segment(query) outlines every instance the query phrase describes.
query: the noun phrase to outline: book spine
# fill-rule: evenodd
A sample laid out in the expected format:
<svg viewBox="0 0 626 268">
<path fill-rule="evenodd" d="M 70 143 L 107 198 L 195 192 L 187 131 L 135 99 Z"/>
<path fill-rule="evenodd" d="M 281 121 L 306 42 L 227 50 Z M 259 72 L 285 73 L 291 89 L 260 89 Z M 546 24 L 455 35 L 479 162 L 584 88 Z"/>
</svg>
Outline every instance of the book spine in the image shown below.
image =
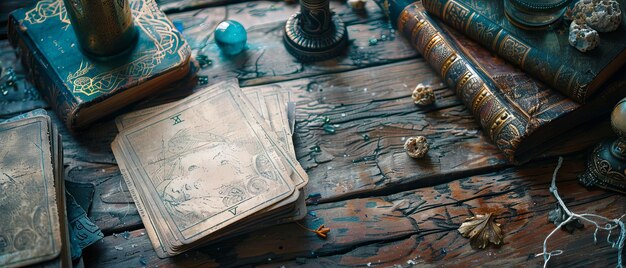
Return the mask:
<svg viewBox="0 0 626 268">
<path fill-rule="evenodd" d="M 556 89 L 577 102 L 584 103 L 589 94 L 587 88 L 592 79 L 590 75 L 578 72 L 559 60 L 558 57 L 552 57 L 513 35 L 501 26 L 476 12 L 472 8 L 461 2 L 453 0 L 422 0 L 423 6 L 428 12 L 440 18 L 447 24 L 458 30 L 491 51 L 502 57 L 543 82 Z"/>
<path fill-rule="evenodd" d="M 397 19 L 397 28 L 423 56 L 423 57 L 441 77 L 451 89 L 455 90 L 457 95 L 476 118 L 483 130 L 512 163 L 517 163 L 515 153 L 520 142 L 526 132 L 527 124 L 515 110 L 508 106 L 496 90 L 494 85 L 473 67 L 461 52 L 456 49 L 451 41 L 435 23 L 418 2 L 407 5 L 397 16 L 391 15 Z M 389 9 L 401 10 L 396 5 L 406 3 L 402 0 L 397 1 L 391 0 Z"/>
<path fill-rule="evenodd" d="M 11 15 L 9 18 L 8 33 L 8 38 L 12 46 L 15 48 L 24 68 L 28 71 L 28 75 L 29 79 L 48 102 L 52 109 L 54 109 L 59 117 L 71 131 L 72 125 L 76 113 L 78 105 L 73 97 L 62 90 L 63 86 L 62 82 L 56 79 L 51 66 L 37 51 L 29 37 L 21 30 L 22 28 L 17 19 Z"/>
</svg>

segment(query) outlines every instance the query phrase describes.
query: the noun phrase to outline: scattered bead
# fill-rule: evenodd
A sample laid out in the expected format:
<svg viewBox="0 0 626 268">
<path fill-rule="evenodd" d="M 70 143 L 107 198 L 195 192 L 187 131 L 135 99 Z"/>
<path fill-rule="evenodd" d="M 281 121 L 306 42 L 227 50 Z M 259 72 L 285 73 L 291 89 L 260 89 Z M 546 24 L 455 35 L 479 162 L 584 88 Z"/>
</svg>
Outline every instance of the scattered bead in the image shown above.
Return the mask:
<svg viewBox="0 0 626 268">
<path fill-rule="evenodd" d="M 329 134 L 335 134 L 336 132 L 336 130 L 334 126 L 330 124 L 324 124 L 323 127 L 324 131 Z"/>
<path fill-rule="evenodd" d="M 412 98 L 415 104 L 421 106 L 425 106 L 432 105 L 435 101 L 435 95 L 433 90 L 430 86 L 426 86 L 421 83 L 417 85 L 412 94 Z"/>
<path fill-rule="evenodd" d="M 204 85 L 208 84 L 209 81 L 208 76 L 198 76 L 198 84 L 200 85 Z"/>
<path fill-rule="evenodd" d="M 216 42 L 224 54 L 232 56 L 240 53 L 244 50 L 247 40 L 247 33 L 243 25 L 236 21 L 232 20 L 227 20 L 220 23 L 216 28 L 214 33 Z"/>
<path fill-rule="evenodd" d="M 212 65 L 213 62 L 212 61 L 208 56 L 203 54 L 200 54 L 196 56 L 196 60 L 197 60 L 201 68 L 205 68 L 208 66 Z"/>
<path fill-rule="evenodd" d="M 422 136 L 418 136 L 416 137 L 412 137 L 407 140 L 404 145 L 404 148 L 409 156 L 413 158 L 421 158 L 425 156 L 429 150 L 429 146 L 426 137 Z"/>
<path fill-rule="evenodd" d="M 378 43 L 378 39 L 376 38 L 373 38 L 369 39 L 369 45 L 372 46 L 376 45 Z"/>
</svg>

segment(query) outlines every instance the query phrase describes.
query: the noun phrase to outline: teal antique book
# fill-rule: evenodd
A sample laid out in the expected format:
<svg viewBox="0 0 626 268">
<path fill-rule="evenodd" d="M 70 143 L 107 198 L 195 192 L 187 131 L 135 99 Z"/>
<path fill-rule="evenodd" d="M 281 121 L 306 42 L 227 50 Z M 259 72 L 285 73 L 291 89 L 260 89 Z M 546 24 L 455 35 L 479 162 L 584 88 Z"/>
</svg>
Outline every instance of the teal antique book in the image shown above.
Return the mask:
<svg viewBox="0 0 626 268">
<path fill-rule="evenodd" d="M 72 129 L 85 127 L 97 120 L 141 99 L 158 93 L 171 83 L 184 77 L 190 72 L 189 61 L 191 51 L 189 46 L 166 16 L 159 10 L 153 0 L 131 0 L 130 4 L 135 24 L 139 32 L 136 46 L 127 54 L 107 60 L 89 58 L 83 55 L 70 23 L 62 0 L 41 0 L 33 8 L 19 9 L 11 13 L 9 19 L 9 39 L 20 55 L 22 61 L 29 73 L 29 77 L 67 126 Z"/>
<path fill-rule="evenodd" d="M 611 82 L 585 104 L 578 103 L 525 73 L 498 56 L 494 56 L 490 51 L 443 23 L 440 19 L 425 11 L 421 1 L 403 0 L 376 0 L 381 5 L 388 6 L 391 20 L 398 30 L 415 49 L 419 51 L 424 59 L 466 106 L 468 111 L 475 117 L 483 132 L 503 153 L 511 163 L 520 164 L 528 161 L 551 145 L 561 143 L 564 136 L 571 135 L 580 125 L 609 111 L 617 101 L 626 95 L 626 91 L 622 90 L 626 84 L 626 68 L 622 68 L 619 73 L 622 77 L 615 75 Z"/>
<path fill-rule="evenodd" d="M 431 14 L 439 18 L 449 25 L 498 55 L 517 66 L 534 77 L 578 102 L 584 102 L 598 91 L 604 83 L 610 77 L 623 65 L 626 59 L 626 20 L 622 19 L 622 23 L 616 31 L 605 33 L 600 33 L 600 46 L 593 50 L 583 54 L 568 44 L 568 32 L 569 24 L 564 21 L 560 21 L 543 30 L 524 30 L 513 25 L 505 16 L 503 1 L 463 0 L 423 0 L 423 6 Z M 624 9 L 626 4 L 624 0 L 618 0 L 621 6 L 622 13 L 626 13 Z"/>
</svg>

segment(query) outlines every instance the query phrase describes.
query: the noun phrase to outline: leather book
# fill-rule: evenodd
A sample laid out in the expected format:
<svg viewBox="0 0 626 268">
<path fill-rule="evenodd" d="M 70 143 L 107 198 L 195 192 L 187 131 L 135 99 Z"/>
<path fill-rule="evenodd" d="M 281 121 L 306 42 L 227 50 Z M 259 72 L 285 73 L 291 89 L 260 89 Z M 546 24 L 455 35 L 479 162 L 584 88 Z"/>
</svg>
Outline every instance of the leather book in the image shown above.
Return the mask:
<svg viewBox="0 0 626 268">
<path fill-rule="evenodd" d="M 585 122 L 609 111 L 617 101 L 626 94 L 620 87 L 626 86 L 626 80 L 615 78 L 597 95 L 584 104 L 578 103 L 515 67 L 499 56 L 495 56 L 488 50 L 446 25 L 426 11 L 420 1 L 415 2 L 407 0 L 389 0 L 390 17 L 396 24 L 398 31 L 421 53 L 423 57 L 457 95 L 477 120 L 485 133 L 513 164 L 522 164 L 547 148 L 550 143 Z M 623 74 L 626 70 L 622 69 L 618 73 Z"/>
<path fill-rule="evenodd" d="M 583 53 L 568 44 L 569 28 L 568 21 L 561 20 L 542 30 L 527 30 L 517 27 L 510 22 L 505 14 L 503 1 L 463 0 L 422 0 L 423 6 L 427 11 L 470 38 L 549 86 L 561 92 L 577 102 L 584 103 L 591 97 L 598 93 L 602 86 L 626 62 L 626 21 L 623 19 L 617 30 L 600 34 L 600 45 L 593 50 Z M 617 0 L 620 4 L 622 13 L 626 13 L 626 0 Z"/>
<path fill-rule="evenodd" d="M 83 128 L 99 119 L 141 99 L 159 93 L 171 83 L 184 77 L 189 73 L 190 67 L 189 60 L 191 51 L 189 46 L 166 16 L 157 7 L 153 0 L 131 0 L 130 4 L 138 34 L 138 39 L 133 49 L 127 54 L 109 59 L 95 59 L 84 56 L 78 43 L 62 0 L 41 0 L 34 7 L 13 11 L 9 17 L 9 39 L 18 52 L 24 65 L 29 72 L 29 77 L 67 126 L 71 129 Z"/>
</svg>

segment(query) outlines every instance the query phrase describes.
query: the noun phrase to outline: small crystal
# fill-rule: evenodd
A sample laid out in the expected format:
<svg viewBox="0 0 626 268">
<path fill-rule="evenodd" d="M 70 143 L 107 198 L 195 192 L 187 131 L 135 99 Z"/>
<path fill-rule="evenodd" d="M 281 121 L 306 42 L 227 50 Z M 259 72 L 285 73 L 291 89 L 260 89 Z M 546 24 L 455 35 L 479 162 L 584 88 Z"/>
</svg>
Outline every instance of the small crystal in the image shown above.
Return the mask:
<svg viewBox="0 0 626 268">
<path fill-rule="evenodd" d="M 321 148 L 318 146 L 314 146 L 310 148 L 311 151 L 317 153 L 321 152 Z"/>
<path fill-rule="evenodd" d="M 236 21 L 232 20 L 227 20 L 222 22 L 217 26 L 214 34 L 216 43 L 220 48 L 224 54 L 229 55 L 236 55 L 240 53 L 244 50 L 247 40 L 247 33 L 243 25 Z"/>
<path fill-rule="evenodd" d="M 323 127 L 324 131 L 330 134 L 335 134 L 336 130 L 334 126 L 330 124 L 325 124 Z"/>
<path fill-rule="evenodd" d="M 201 68 L 205 68 L 208 66 L 212 65 L 212 63 L 213 63 L 211 59 L 209 59 L 207 55 L 200 54 L 196 56 L 196 60 L 197 60 Z"/>
<path fill-rule="evenodd" d="M 204 85 L 208 84 L 208 82 L 209 80 L 207 76 L 198 76 L 198 84 L 200 85 Z"/>
</svg>

